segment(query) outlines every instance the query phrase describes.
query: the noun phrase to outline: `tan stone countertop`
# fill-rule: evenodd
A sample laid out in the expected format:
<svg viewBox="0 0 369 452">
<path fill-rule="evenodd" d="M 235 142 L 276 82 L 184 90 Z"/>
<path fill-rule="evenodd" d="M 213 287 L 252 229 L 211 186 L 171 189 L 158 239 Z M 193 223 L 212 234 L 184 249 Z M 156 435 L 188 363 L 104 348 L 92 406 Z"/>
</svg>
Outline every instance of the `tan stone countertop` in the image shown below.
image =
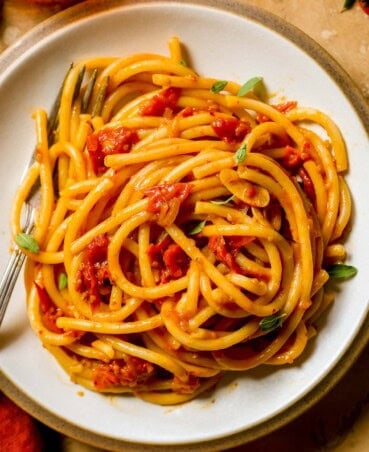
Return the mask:
<svg viewBox="0 0 369 452">
<path fill-rule="evenodd" d="M 232 450 L 251 452 L 308 451 L 363 452 L 369 450 L 369 346 L 367 346 L 357 361 L 345 376 L 324 398 L 302 415 L 284 427 L 266 436 L 246 445 Z M 352 9 L 342 12 L 343 0 L 239 0 L 245 3 L 256 5 L 286 20 L 299 28 L 321 45 L 345 69 L 362 92 L 369 103 L 369 18 L 356 3 Z M 2 8 L 2 20 L 0 28 L 0 51 L 15 43 L 20 37 L 34 26 L 57 12 L 61 8 L 54 6 L 36 6 L 25 0 L 4 0 Z M 89 452 L 97 450 L 67 438 L 61 438 L 64 450 L 79 452 Z M 52 433 L 46 436 L 54 441 L 60 436 Z"/>
</svg>

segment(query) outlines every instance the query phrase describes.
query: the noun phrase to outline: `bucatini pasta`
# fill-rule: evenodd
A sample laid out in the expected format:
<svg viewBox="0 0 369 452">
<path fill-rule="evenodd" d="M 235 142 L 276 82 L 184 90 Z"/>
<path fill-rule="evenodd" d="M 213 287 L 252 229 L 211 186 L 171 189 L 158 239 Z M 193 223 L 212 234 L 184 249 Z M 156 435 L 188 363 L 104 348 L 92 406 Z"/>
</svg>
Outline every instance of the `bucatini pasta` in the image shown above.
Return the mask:
<svg viewBox="0 0 369 452">
<path fill-rule="evenodd" d="M 302 353 L 309 338 L 315 334 L 315 322 L 334 298 L 333 292 L 327 288 L 330 266 L 346 260 L 343 237 L 350 219 L 351 201 L 344 175 L 348 165 L 344 142 L 334 122 L 326 114 L 290 101 L 273 106 L 254 95 L 259 76 L 243 84 L 200 76 L 184 62 L 178 38 L 169 39 L 169 57 L 145 52 L 122 58 L 93 58 L 73 64 L 64 79 L 56 123 L 52 127 L 44 109 L 34 111 L 37 138 L 36 159 L 17 192 L 11 217 L 12 235 L 28 256 L 25 273 L 28 313 L 32 329 L 75 382 L 97 392 L 130 393 L 156 404 L 184 403 L 215 385 L 226 370 L 243 371 L 263 364 L 281 365 L 293 362 Z M 41 183 L 41 200 L 31 237 L 21 232 L 21 209 L 38 178 Z M 321 133 L 307 124 L 318 124 Z"/>
</svg>

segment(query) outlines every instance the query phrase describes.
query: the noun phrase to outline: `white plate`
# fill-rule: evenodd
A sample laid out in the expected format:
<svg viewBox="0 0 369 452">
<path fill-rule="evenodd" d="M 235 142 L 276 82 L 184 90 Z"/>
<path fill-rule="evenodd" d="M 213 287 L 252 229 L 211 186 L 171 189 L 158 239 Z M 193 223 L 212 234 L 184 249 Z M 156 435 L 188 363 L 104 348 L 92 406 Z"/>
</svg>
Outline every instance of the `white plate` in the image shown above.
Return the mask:
<svg viewBox="0 0 369 452">
<path fill-rule="evenodd" d="M 107 449 L 138 449 L 145 443 L 152 450 L 164 445 L 168 448 L 202 449 L 233 446 L 260 436 L 293 418 L 320 397 L 343 373 L 362 348 L 366 338 L 368 305 L 369 243 L 367 239 L 368 211 L 364 202 L 367 198 L 367 169 L 369 165 L 369 143 L 367 134 L 369 111 L 357 89 L 336 63 L 305 35 L 277 18 L 252 7 L 230 2 L 224 7 L 220 1 L 191 2 L 113 1 L 100 1 L 84 3 L 64 12 L 36 28 L 0 59 L 0 138 L 0 177 L 2 189 L 0 204 L 0 271 L 4 270 L 9 246 L 8 215 L 12 198 L 34 144 L 34 129 L 31 113 L 34 106 L 50 107 L 67 68 L 71 62 L 87 56 L 106 55 L 125 55 L 142 51 L 167 52 L 166 40 L 173 35 L 179 36 L 189 50 L 193 65 L 200 74 L 243 82 L 253 76 L 262 74 L 270 91 L 276 93 L 276 99 L 285 98 L 321 109 L 333 117 L 343 132 L 350 154 L 350 171 L 348 178 L 355 205 L 352 232 L 347 243 L 349 261 L 360 270 L 356 277 L 340 286 L 340 292 L 321 329 L 297 364 L 283 369 L 265 368 L 226 377 L 214 393 L 181 406 L 169 408 L 152 405 L 131 397 L 115 397 L 100 395 L 84 390 L 84 396 L 79 395 L 80 388 L 71 383 L 60 367 L 41 345 L 29 327 L 25 312 L 24 292 L 21 280 L 17 286 L 0 333 L 0 352 L 1 366 L 0 387 L 27 410 L 47 424 L 67 434 Z M 359 117 L 367 119 L 366 127 Z"/>
</svg>

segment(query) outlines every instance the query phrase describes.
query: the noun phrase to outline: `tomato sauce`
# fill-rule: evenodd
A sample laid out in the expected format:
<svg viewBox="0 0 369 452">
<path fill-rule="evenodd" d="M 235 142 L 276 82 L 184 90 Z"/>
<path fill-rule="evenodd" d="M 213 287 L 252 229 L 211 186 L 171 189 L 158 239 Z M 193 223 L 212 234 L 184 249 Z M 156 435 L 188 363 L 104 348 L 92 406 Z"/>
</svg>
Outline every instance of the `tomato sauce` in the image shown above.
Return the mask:
<svg viewBox="0 0 369 452">
<path fill-rule="evenodd" d="M 229 268 L 237 273 L 243 272 L 237 263 L 235 258 L 237 250 L 236 249 L 232 249 L 228 246 L 224 237 L 222 236 L 213 236 L 209 238 L 208 245 L 209 250 L 214 253 L 218 260 L 219 260 L 229 267 Z"/>
<path fill-rule="evenodd" d="M 243 268 L 237 263 L 236 259 L 237 255 L 242 247 L 247 245 L 252 242 L 256 238 L 247 236 L 230 236 L 226 237 L 222 236 L 213 236 L 209 238 L 208 245 L 209 250 L 214 253 L 217 259 L 225 264 L 229 268 L 234 272 L 239 274 L 253 276 L 263 279 L 266 275 L 255 275 L 251 270 Z"/>
<path fill-rule="evenodd" d="M 282 165 L 291 172 L 292 175 L 296 175 L 300 177 L 303 187 L 303 189 L 307 196 L 313 201 L 316 199 L 315 189 L 312 181 L 306 170 L 304 169 L 303 164 L 306 161 L 312 158 L 310 153 L 311 149 L 311 144 L 306 141 L 303 146 L 301 151 L 289 145 L 285 146 L 285 154 L 282 160 Z"/>
<path fill-rule="evenodd" d="M 298 174 L 300 177 L 303 185 L 303 189 L 306 194 L 310 199 L 312 201 L 316 200 L 316 196 L 313 182 L 312 181 L 306 170 L 302 167 L 298 169 Z"/>
<path fill-rule="evenodd" d="M 140 358 L 131 356 L 127 356 L 124 360 L 114 360 L 109 363 L 101 363 L 93 370 L 93 383 L 97 390 L 102 390 L 116 386 L 121 385 L 123 386 L 134 387 L 147 383 L 156 374 L 156 370 L 153 364 Z"/>
<path fill-rule="evenodd" d="M 162 116 L 166 113 L 172 113 L 177 105 L 178 100 L 181 94 L 181 89 L 174 87 L 170 87 L 163 90 L 157 94 L 151 99 L 144 103 L 141 108 L 141 115 L 146 116 Z"/>
<path fill-rule="evenodd" d="M 115 128 L 106 128 L 92 134 L 87 137 L 87 148 L 95 174 L 103 174 L 107 169 L 104 163 L 105 156 L 120 153 L 128 153 L 131 149 L 133 145 L 139 141 L 139 138 L 137 132 L 124 127 L 119 127 Z"/>
<path fill-rule="evenodd" d="M 180 381 L 176 376 L 174 379 L 174 384 L 176 388 L 176 391 L 181 394 L 192 394 L 200 385 L 200 378 L 196 376 L 190 374 L 187 382 Z"/>
<path fill-rule="evenodd" d="M 273 105 L 272 106 L 273 108 L 282 113 L 285 113 L 291 110 L 297 106 L 297 102 L 295 101 L 288 101 L 286 102 Z M 271 120 L 268 116 L 261 113 L 258 113 L 256 119 L 258 123 L 261 123 L 271 121 Z"/>
<path fill-rule="evenodd" d="M 190 262 L 190 258 L 186 254 L 179 245 L 177 245 L 168 235 L 157 244 L 150 244 L 147 251 L 151 262 L 154 268 L 158 268 L 160 272 L 160 282 L 163 283 L 173 279 L 177 279 L 183 276 L 187 273 Z"/>
<path fill-rule="evenodd" d="M 191 191 L 192 187 L 189 183 L 180 183 L 167 183 L 155 186 L 149 188 L 144 190 L 144 195 L 149 198 L 149 202 L 148 206 L 147 211 L 151 213 L 159 213 L 163 206 L 167 206 L 170 202 L 174 198 L 178 199 L 181 203 L 188 197 Z"/>
<path fill-rule="evenodd" d="M 285 148 L 285 152 L 284 156 L 282 160 L 282 164 L 285 168 L 292 169 L 298 167 L 302 164 L 302 159 L 299 151 L 293 147 L 289 145 L 288 144 Z"/>
<path fill-rule="evenodd" d="M 212 123 L 212 127 L 214 131 L 218 138 L 219 138 L 227 143 L 234 144 L 242 141 L 248 132 L 249 133 L 251 130 L 251 126 L 249 122 L 244 119 L 240 119 L 233 117 L 217 117 Z"/>
<path fill-rule="evenodd" d="M 107 256 L 107 251 L 109 240 L 106 234 L 100 234 L 93 239 L 86 248 L 84 253 L 84 257 L 77 275 L 77 290 L 82 293 L 85 293 L 88 300 L 93 307 L 97 307 L 103 300 L 103 296 L 106 292 L 110 292 L 111 285 L 110 274 L 108 267 Z"/>
<path fill-rule="evenodd" d="M 56 326 L 56 322 L 57 318 L 63 315 L 63 313 L 60 308 L 56 307 L 49 296 L 46 290 L 38 284 L 39 283 L 34 282 L 36 288 L 40 303 L 40 307 L 43 324 L 45 325 L 45 327 L 51 331 L 59 334 L 64 333 L 64 330 Z"/>
</svg>

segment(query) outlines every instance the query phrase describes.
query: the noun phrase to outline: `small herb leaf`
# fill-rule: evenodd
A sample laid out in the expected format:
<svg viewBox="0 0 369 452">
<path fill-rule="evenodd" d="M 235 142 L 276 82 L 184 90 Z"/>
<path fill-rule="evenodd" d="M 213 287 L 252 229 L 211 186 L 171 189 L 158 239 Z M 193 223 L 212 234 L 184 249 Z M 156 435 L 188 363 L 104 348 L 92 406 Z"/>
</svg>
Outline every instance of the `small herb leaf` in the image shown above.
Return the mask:
<svg viewBox="0 0 369 452">
<path fill-rule="evenodd" d="M 219 80 L 221 81 L 217 81 L 212 85 L 211 90 L 214 94 L 218 93 L 223 90 L 226 86 L 228 82 L 229 81 L 223 80 Z"/>
<path fill-rule="evenodd" d="M 33 253 L 37 254 L 39 251 L 39 245 L 32 235 L 23 232 L 19 233 L 18 233 L 15 240 L 18 246 Z"/>
<path fill-rule="evenodd" d="M 195 235 L 201 232 L 203 229 L 206 223 L 206 220 L 204 220 L 200 222 L 189 232 L 189 235 Z"/>
<path fill-rule="evenodd" d="M 287 315 L 284 313 L 279 313 L 265 317 L 260 320 L 259 325 L 260 329 L 265 332 L 269 332 L 279 327 L 283 324 L 284 319 Z"/>
<path fill-rule="evenodd" d="M 63 272 L 59 274 L 58 281 L 58 286 L 59 290 L 62 290 L 66 288 L 68 284 L 68 278 L 66 273 Z"/>
<path fill-rule="evenodd" d="M 186 61 L 185 60 L 181 60 L 180 63 L 182 66 L 187 67 L 188 66 Z"/>
<path fill-rule="evenodd" d="M 356 275 L 357 271 L 356 267 L 349 265 L 337 263 L 338 264 L 334 264 L 327 269 L 328 273 L 329 274 L 331 278 L 342 279 L 344 279 L 352 277 Z"/>
<path fill-rule="evenodd" d="M 234 156 L 235 160 L 236 163 L 239 164 L 245 161 L 247 154 L 247 148 L 246 143 L 244 143 L 238 148 Z"/>
<path fill-rule="evenodd" d="M 343 4 L 343 6 L 341 12 L 342 12 L 349 9 L 354 5 L 355 1 L 356 0 L 345 0 Z"/>
<path fill-rule="evenodd" d="M 242 85 L 237 94 L 237 96 L 241 97 L 244 96 L 251 91 L 253 91 L 258 87 L 260 86 L 263 80 L 263 78 L 258 76 L 250 79 Z"/>
<path fill-rule="evenodd" d="M 212 205 L 213 204 L 220 205 L 225 205 L 232 201 L 234 197 L 234 195 L 232 195 L 227 198 L 228 199 L 222 200 L 211 200 Z"/>
</svg>

